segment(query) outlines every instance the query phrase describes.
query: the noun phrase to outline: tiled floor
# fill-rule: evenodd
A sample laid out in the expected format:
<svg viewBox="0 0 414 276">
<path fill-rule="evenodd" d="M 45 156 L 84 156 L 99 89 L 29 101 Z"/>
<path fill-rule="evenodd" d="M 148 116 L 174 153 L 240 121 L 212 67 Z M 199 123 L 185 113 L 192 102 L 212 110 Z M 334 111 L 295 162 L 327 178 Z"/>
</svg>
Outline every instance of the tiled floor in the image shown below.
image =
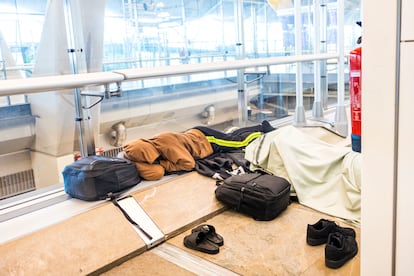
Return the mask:
<svg viewBox="0 0 414 276">
<path fill-rule="evenodd" d="M 104 275 L 281 275 L 360 275 L 360 259 L 359 254 L 339 269 L 329 269 L 325 265 L 324 245 L 312 247 L 306 244 L 306 230 L 307 224 L 313 224 L 321 218 L 328 218 L 343 226 L 353 227 L 356 231 L 358 244 L 360 244 L 360 230 L 358 226 L 349 224 L 306 207 L 294 202 L 279 216 L 271 221 L 256 221 L 251 218 L 230 210 L 223 209 L 215 199 L 213 192 L 215 188 L 211 181 L 197 174 L 190 174 L 181 178 L 181 184 L 172 181 L 171 188 L 158 193 L 156 197 L 149 198 L 150 190 L 135 197 L 168 237 L 167 241 L 154 248 L 107 271 Z M 224 246 L 220 247 L 220 252 L 215 255 L 211 255 L 186 248 L 183 244 L 183 238 L 191 232 L 191 228 L 202 223 L 207 223 L 215 226 L 216 230 L 224 237 Z M 331 143 L 346 145 L 348 141 L 321 128 L 304 128 L 303 130 Z M 172 187 L 176 185 L 187 186 L 183 189 L 189 193 L 185 198 L 192 198 L 187 203 L 180 202 L 179 191 Z M 166 210 L 172 211 L 165 204 L 171 204 L 170 200 L 163 200 L 163 196 L 175 198 L 176 204 L 171 205 L 179 215 L 175 217 L 167 215 Z M 207 192 L 205 185 L 210 185 L 211 192 Z M 212 213 L 203 217 L 201 214 L 207 214 L 209 208 Z M 181 220 L 181 227 L 177 227 L 177 220 Z"/>
<path fill-rule="evenodd" d="M 306 229 L 307 223 L 314 223 L 322 217 L 335 220 L 336 219 L 322 214 L 293 202 L 284 213 L 272 221 L 257 221 L 232 211 L 225 211 L 204 222 L 215 226 L 217 231 L 224 237 L 225 244 L 220 248 L 220 252 L 215 255 L 211 255 L 186 248 L 183 244 L 183 238 L 190 233 L 190 229 L 173 238 L 144 254 L 136 257 L 109 271 L 105 275 L 167 275 L 171 271 L 176 271 L 177 275 L 186 275 L 191 272 L 200 275 L 221 275 L 232 272 L 243 275 L 359 275 L 359 254 L 341 268 L 334 270 L 325 267 L 324 258 L 324 245 L 312 247 L 306 244 Z M 356 230 L 358 243 L 359 243 L 360 232 L 358 227 L 352 226 Z M 350 226 L 342 222 L 336 221 L 343 226 Z M 180 259 L 180 254 L 187 257 Z M 213 267 L 205 262 L 212 262 Z M 221 268 L 228 269 L 224 273 Z M 199 262 L 200 257 L 204 262 Z M 194 263 L 199 265 L 194 268 Z M 170 257 L 169 252 L 173 252 Z"/>
</svg>

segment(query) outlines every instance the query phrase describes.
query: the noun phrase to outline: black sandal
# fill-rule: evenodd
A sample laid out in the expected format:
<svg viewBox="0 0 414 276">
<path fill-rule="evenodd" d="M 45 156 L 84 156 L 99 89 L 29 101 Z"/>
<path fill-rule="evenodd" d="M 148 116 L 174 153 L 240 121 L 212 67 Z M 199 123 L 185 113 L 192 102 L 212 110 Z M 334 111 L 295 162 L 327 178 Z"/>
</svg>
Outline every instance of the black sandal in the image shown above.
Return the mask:
<svg viewBox="0 0 414 276">
<path fill-rule="evenodd" d="M 188 248 L 200 251 L 206 253 L 211 254 L 215 254 L 219 253 L 219 246 L 216 244 L 208 240 L 207 237 L 206 233 L 199 231 L 197 232 L 193 232 L 189 235 L 184 237 L 184 245 Z"/>
<path fill-rule="evenodd" d="M 224 240 L 222 236 L 217 233 L 214 226 L 212 225 L 206 224 L 202 224 L 193 229 L 192 228 L 192 232 L 202 232 L 206 234 L 206 238 L 210 241 L 218 245 L 218 246 L 222 246 L 224 244 Z"/>
</svg>

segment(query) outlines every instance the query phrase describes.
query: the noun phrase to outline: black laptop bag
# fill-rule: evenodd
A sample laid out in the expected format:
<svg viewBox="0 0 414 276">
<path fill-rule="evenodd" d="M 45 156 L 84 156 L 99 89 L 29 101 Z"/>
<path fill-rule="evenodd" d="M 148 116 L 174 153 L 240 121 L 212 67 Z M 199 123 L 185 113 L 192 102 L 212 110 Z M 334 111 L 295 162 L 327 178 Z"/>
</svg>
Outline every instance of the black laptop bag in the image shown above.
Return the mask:
<svg viewBox="0 0 414 276">
<path fill-rule="evenodd" d="M 114 158 L 102 156 L 87 156 L 76 161 L 66 166 L 62 173 L 64 180 L 64 188 L 66 193 L 75 198 L 90 201 L 106 199 L 121 193 L 127 189 L 137 185 L 141 180 L 135 165 L 131 161 L 119 158 Z"/>
<path fill-rule="evenodd" d="M 274 175 L 257 173 L 246 173 L 248 174 L 234 175 L 224 180 L 222 184 L 219 184 L 215 191 L 216 198 L 224 204 L 237 211 L 252 217 L 257 220 L 267 221 L 276 218 L 280 213 L 286 209 L 290 202 L 290 192 L 291 184 L 285 179 Z"/>
</svg>

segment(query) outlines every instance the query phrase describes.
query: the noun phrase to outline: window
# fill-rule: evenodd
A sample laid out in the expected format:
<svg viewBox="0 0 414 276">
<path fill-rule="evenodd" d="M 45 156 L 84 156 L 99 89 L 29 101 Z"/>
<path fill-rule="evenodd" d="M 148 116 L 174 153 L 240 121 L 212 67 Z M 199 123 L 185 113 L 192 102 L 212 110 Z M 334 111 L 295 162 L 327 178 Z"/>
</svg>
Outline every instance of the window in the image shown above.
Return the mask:
<svg viewBox="0 0 414 276">
<path fill-rule="evenodd" d="M 0 12 L 0 24 L 11 28 L 2 29 L 0 58 L 2 79 L 21 79 L 39 76 L 107 71 L 114 72 L 125 69 L 152 68 L 185 64 L 198 64 L 238 60 L 241 56 L 238 42 L 235 12 L 237 1 L 147 1 L 107 0 L 105 6 L 88 7 L 88 1 L 79 1 L 79 5 L 66 6 L 62 1 L 2 1 Z M 105 99 L 100 103 L 82 111 L 90 121 L 95 146 L 102 149 L 108 154 L 116 154 L 124 142 L 117 140 L 117 126 L 122 123 L 127 129 L 127 140 L 152 136 L 162 131 L 181 131 L 195 125 L 204 124 L 221 129 L 231 126 L 238 119 L 237 73 L 234 69 L 201 74 L 192 74 L 121 82 L 122 96 Z M 79 151 L 79 129 L 75 120 L 76 114 L 74 90 L 58 90 L 0 97 L 0 179 L 0 205 L 11 200 L 18 194 L 38 192 L 51 187 L 62 187 L 61 171 Z M 251 59 L 295 55 L 294 3 L 275 9 L 265 0 L 243 1 L 244 58 Z M 295 109 L 295 63 L 246 69 L 245 78 L 250 120 L 254 122 L 264 119 L 276 120 L 292 114 Z M 312 0 L 301 0 L 302 52 L 310 55 L 315 49 L 315 27 L 315 6 Z M 360 19 L 359 0 L 350 0 L 346 2 L 345 41 L 345 52 L 349 52 L 355 45 L 361 29 L 354 23 Z M 326 16 L 327 52 L 336 52 L 336 1 L 328 0 L 323 8 Z M 311 110 L 314 99 L 313 62 L 303 63 L 304 99 L 305 110 Z M 326 92 L 326 105 L 336 103 L 336 63 L 326 63 L 329 82 Z M 102 93 L 105 86 L 94 86 L 80 89 L 84 92 Z M 83 106 L 91 106 L 99 99 L 92 97 L 82 97 Z M 215 109 L 215 116 L 209 116 L 208 110 L 212 105 Z M 117 90 L 116 84 L 112 84 L 108 89 Z"/>
</svg>

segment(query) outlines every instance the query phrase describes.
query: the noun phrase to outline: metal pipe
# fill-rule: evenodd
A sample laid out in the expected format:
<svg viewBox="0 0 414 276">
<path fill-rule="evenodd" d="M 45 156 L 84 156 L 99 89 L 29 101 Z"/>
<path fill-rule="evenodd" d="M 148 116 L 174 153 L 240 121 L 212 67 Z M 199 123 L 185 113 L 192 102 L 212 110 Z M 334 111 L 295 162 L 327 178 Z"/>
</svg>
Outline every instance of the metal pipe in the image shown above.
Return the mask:
<svg viewBox="0 0 414 276">
<path fill-rule="evenodd" d="M 17 79 L 3 80 L 0 89 L 0 96 L 36 93 L 93 86 L 97 86 L 126 81 L 141 80 L 151 78 L 159 78 L 177 76 L 189 74 L 205 73 L 219 71 L 226 71 L 263 66 L 264 67 L 281 64 L 291 64 L 297 62 L 302 62 L 331 59 L 338 59 L 338 54 L 333 54 L 304 55 L 296 56 L 283 56 L 267 58 L 251 59 L 243 59 L 230 61 L 196 64 L 166 66 L 155 68 L 128 69 L 109 72 L 104 72 L 86 73 L 74 75 L 62 75 L 39 77 L 34 77 L 23 79 Z"/>
<path fill-rule="evenodd" d="M 244 68 L 240 68 L 237 72 L 237 81 L 238 91 L 237 89 L 238 97 L 238 112 L 239 126 L 245 126 L 247 122 L 247 97 L 245 89 L 245 85 Z M 236 20 L 236 24 L 237 42 L 236 41 L 237 58 L 242 61 L 245 57 L 244 33 L 243 16 L 243 0 L 237 0 L 234 11 L 234 16 Z"/>
<path fill-rule="evenodd" d="M 337 51 L 339 55 L 338 66 L 338 105 L 343 107 L 344 103 L 344 24 L 344 0 L 338 0 L 337 15 Z"/>
<path fill-rule="evenodd" d="M 305 125 L 306 121 L 305 112 L 303 104 L 303 85 L 302 66 L 302 62 L 297 61 L 296 66 L 296 104 L 294 118 L 294 125 L 300 126 L 301 125 Z M 295 14 L 294 18 L 295 30 L 295 52 L 299 57 L 302 53 L 302 20 L 301 5 L 301 1 L 295 0 L 294 3 L 294 8 Z"/>
<path fill-rule="evenodd" d="M 91 130 L 90 123 L 90 118 L 89 109 L 84 109 L 83 106 L 89 106 L 82 104 L 82 94 L 80 88 L 76 87 L 73 92 L 74 96 L 74 100 L 76 116 L 75 118 L 76 124 L 79 134 L 79 143 L 80 151 L 82 156 L 95 155 L 95 147 L 92 129 Z M 72 6 L 72 2 L 77 0 L 66 0 L 64 9 L 65 15 L 66 30 L 68 47 L 67 51 L 69 55 L 70 62 L 72 73 L 75 75 L 79 73 L 78 55 L 84 55 L 82 48 L 77 48 L 78 44 L 75 38 L 75 31 L 73 17 L 74 19 L 74 10 Z M 79 32 L 79 28 L 76 28 L 78 32 Z"/>
<path fill-rule="evenodd" d="M 336 109 L 335 120 L 335 128 L 338 133 L 345 137 L 348 136 L 348 122 L 346 109 L 344 103 L 344 0 L 338 0 L 337 13 L 337 49 L 339 56 L 338 64 L 337 91 L 338 95 L 337 96 L 338 101 Z"/>
<path fill-rule="evenodd" d="M 153 68 L 129 69 L 113 71 L 115 73 L 119 73 L 125 76 L 125 80 L 136 80 L 150 78 L 168 77 L 189 74 L 204 73 L 218 71 L 234 70 L 257 67 L 281 64 L 289 64 L 293 63 L 327 59 L 337 59 L 339 54 L 320 54 L 318 55 L 281 56 L 268 58 L 248 59 L 240 59 L 231 61 L 184 65 L 176 65 Z"/>
<path fill-rule="evenodd" d="M 66 30 L 68 47 L 67 51 L 69 56 L 71 68 L 73 74 L 78 74 L 77 67 L 77 62 L 75 54 L 76 51 L 73 33 L 73 27 L 71 5 L 70 0 L 66 0 L 64 8 L 65 16 Z M 84 142 L 84 127 L 82 107 L 81 98 L 81 93 L 79 88 L 74 88 L 73 95 L 74 93 L 75 113 L 75 118 L 76 124 L 79 134 L 80 151 L 82 156 L 87 156 L 87 148 Z"/>
<path fill-rule="evenodd" d="M 319 26 L 320 34 L 320 53 L 327 53 L 327 0 L 320 0 L 320 22 Z M 320 60 L 320 67 L 321 95 L 323 109 L 326 109 L 328 104 L 328 91 L 327 68 L 327 64 L 326 60 Z"/>
<path fill-rule="evenodd" d="M 323 118 L 322 97 L 321 90 L 321 71 L 320 61 L 314 61 L 314 101 L 312 110 L 312 114 L 313 118 L 320 119 L 318 118 Z M 313 8 L 314 8 L 314 20 L 313 24 L 314 28 L 314 53 L 319 55 L 320 51 L 321 45 L 320 39 L 321 35 L 320 36 L 321 31 L 319 27 L 321 23 L 320 8 L 320 0 L 315 0 Z"/>
</svg>

